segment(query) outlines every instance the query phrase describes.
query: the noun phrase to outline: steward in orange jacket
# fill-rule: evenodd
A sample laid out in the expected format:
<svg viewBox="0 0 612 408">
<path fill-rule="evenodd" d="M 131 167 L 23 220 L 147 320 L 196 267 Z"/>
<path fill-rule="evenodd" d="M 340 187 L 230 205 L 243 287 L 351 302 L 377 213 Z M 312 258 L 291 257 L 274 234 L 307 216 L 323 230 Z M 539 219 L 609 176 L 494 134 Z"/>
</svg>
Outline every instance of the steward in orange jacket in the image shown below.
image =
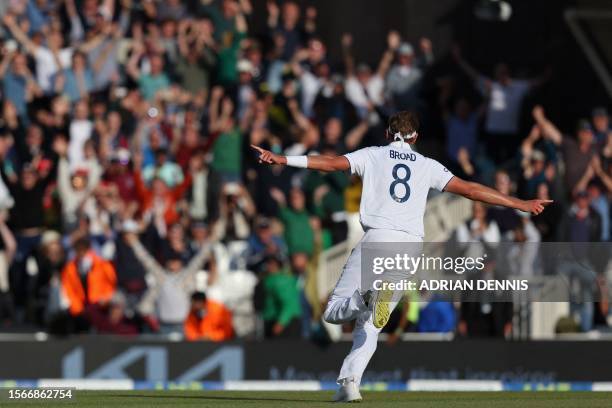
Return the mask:
<svg viewBox="0 0 612 408">
<path fill-rule="evenodd" d="M 184 332 L 186 340 L 195 341 L 199 340 L 222 341 L 228 340 L 233 337 L 232 314 L 223 304 L 207 299 L 205 294 L 201 292 L 195 292 L 191 298 L 191 309 L 184 324 Z"/>
<path fill-rule="evenodd" d="M 70 314 L 74 316 L 80 315 L 84 310 L 86 306 L 105 302 L 111 299 L 116 289 L 117 281 L 115 270 L 112 264 L 96 255 L 90 248 L 89 240 L 81 239 L 75 243 L 75 249 L 76 255 L 74 259 L 66 264 L 61 274 L 61 279 L 62 291 L 70 303 L 69 308 Z"/>
</svg>

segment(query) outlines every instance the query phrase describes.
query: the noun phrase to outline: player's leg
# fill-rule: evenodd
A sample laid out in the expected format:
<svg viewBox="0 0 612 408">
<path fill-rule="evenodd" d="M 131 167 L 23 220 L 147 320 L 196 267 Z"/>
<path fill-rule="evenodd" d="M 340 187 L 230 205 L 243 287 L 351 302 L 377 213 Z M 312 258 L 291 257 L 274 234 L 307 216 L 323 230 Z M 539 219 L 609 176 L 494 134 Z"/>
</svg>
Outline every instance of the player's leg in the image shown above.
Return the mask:
<svg viewBox="0 0 612 408">
<path fill-rule="evenodd" d="M 344 360 L 338 378 L 340 384 L 352 381 L 359 387 L 362 376 L 370 360 L 376 349 L 378 340 L 378 336 L 383 327 L 378 327 L 374 324 L 372 312 L 368 311 L 362 313 L 357 320 L 353 332 L 353 344 L 350 352 Z M 396 301 L 385 302 L 391 311 L 397 305 Z"/>
<path fill-rule="evenodd" d="M 363 312 L 367 310 L 367 306 L 363 298 L 361 291 L 361 241 L 352 251 L 343 269 L 343 271 L 329 299 L 323 315 L 324 320 L 330 323 L 339 324 L 354 320 Z"/>
</svg>

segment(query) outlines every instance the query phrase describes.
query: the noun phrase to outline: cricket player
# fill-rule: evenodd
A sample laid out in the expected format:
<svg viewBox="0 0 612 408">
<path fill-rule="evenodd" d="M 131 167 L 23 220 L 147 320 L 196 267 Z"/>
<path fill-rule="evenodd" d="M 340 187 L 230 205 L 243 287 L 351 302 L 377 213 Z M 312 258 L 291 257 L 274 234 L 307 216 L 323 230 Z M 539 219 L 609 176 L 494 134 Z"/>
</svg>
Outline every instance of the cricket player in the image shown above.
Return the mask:
<svg viewBox="0 0 612 408">
<path fill-rule="evenodd" d="M 404 110 L 392 116 L 389 120 L 386 137 L 392 142 L 384 146 L 364 148 L 341 156 L 313 155 L 307 156 L 286 156 L 278 155 L 257 146 L 252 146 L 259 154 L 260 163 L 298 167 L 327 172 L 349 170 L 363 179 L 363 188 L 360 206 L 360 220 L 365 233 L 361 240 L 350 254 L 341 276 L 330 297 L 323 317 L 328 322 L 338 324 L 355 320 L 352 349 L 344 361 L 338 377 L 339 390 L 334 397 L 334 401 L 351 402 L 362 400 L 359 390 L 362 375 L 377 346 L 378 334 L 386 324 L 397 301 L 382 290 L 374 291 L 361 287 L 361 245 L 366 242 L 422 242 L 424 235 L 423 221 L 428 193 L 431 188 L 454 193 L 475 201 L 516 209 L 536 215 L 541 213 L 552 200 L 523 200 L 506 195 L 483 185 L 458 178 L 436 160 L 424 156 L 411 149 L 418 138 L 419 123 L 416 114 Z"/>
</svg>

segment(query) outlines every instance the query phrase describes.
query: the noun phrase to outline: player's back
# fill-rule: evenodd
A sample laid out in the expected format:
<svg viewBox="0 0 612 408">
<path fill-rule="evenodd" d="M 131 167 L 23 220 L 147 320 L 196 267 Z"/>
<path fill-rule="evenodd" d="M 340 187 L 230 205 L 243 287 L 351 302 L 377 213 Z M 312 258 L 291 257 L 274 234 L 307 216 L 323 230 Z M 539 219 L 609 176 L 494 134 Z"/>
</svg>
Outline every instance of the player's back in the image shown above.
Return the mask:
<svg viewBox="0 0 612 408">
<path fill-rule="evenodd" d="M 364 229 L 386 229 L 403 231 L 416 236 L 423 237 L 424 233 L 423 221 L 428 193 L 430 188 L 435 188 L 442 191 L 453 175 L 437 161 L 426 157 L 412 150 L 408 143 L 400 142 L 394 142 L 385 146 L 365 148 L 345 155 L 351 164 L 351 173 L 361 176 L 363 181 L 363 188 L 360 207 L 360 218 Z"/>
</svg>

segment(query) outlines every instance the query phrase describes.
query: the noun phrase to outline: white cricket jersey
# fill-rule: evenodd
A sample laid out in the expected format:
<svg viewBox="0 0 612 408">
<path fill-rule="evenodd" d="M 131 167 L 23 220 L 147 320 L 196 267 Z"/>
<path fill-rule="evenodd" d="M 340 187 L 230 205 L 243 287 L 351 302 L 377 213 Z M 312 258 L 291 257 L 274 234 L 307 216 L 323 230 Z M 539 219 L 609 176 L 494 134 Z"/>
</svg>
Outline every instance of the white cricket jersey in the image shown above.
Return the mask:
<svg viewBox="0 0 612 408">
<path fill-rule="evenodd" d="M 351 174 L 358 174 L 363 179 L 363 187 L 360 206 L 360 220 L 364 230 L 373 229 L 385 229 L 402 231 L 423 238 L 424 233 L 423 221 L 429 189 L 433 188 L 442 191 L 453 176 L 451 172 L 437 161 L 426 157 L 412 150 L 408 143 L 396 141 L 386 146 L 364 148 L 345 155 L 350 164 Z"/>
</svg>

